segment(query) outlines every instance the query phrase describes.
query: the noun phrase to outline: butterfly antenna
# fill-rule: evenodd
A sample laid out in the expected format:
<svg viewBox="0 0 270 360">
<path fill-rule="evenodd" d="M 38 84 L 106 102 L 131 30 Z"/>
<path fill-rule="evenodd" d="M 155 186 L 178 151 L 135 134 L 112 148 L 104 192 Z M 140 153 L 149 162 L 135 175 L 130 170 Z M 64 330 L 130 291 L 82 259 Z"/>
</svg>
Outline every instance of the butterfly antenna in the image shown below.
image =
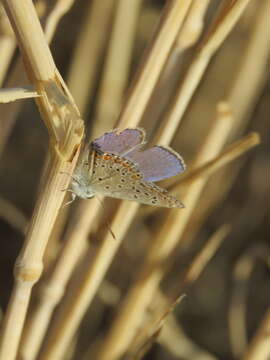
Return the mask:
<svg viewBox="0 0 270 360">
<path fill-rule="evenodd" d="M 115 235 L 112 230 L 109 224 L 105 218 L 105 223 L 107 228 L 112 236 L 114 240 L 117 240 Z M 96 195 L 96 197 L 98 200 L 103 209 L 105 210 L 104 204 L 103 203 L 101 199 Z"/>
</svg>

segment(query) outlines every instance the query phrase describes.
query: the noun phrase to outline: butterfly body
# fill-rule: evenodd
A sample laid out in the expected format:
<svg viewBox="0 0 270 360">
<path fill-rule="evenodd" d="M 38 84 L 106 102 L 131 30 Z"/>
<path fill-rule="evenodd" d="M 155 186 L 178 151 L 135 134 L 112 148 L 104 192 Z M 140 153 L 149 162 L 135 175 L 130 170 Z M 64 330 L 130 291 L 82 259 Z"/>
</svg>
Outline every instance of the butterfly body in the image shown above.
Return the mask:
<svg viewBox="0 0 270 360">
<path fill-rule="evenodd" d="M 172 169 L 173 173 L 178 173 L 184 166 L 182 160 L 179 155 L 169 148 L 161 147 L 154 147 L 147 150 L 141 150 L 144 138 L 144 134 L 143 129 L 127 129 L 119 133 L 116 130 L 106 134 L 90 143 L 78 165 L 75 171 L 72 185 L 74 194 L 82 198 L 90 198 L 98 194 L 115 198 L 136 201 L 140 203 L 154 206 L 169 207 L 183 207 L 180 201 L 168 194 L 166 190 L 159 187 L 149 180 L 149 178 L 154 180 L 173 176 L 165 172 L 161 172 L 155 167 L 161 163 L 156 164 L 157 160 L 163 161 L 167 164 L 171 161 L 179 162 L 178 168 Z M 169 171 L 170 167 L 167 165 Z"/>
</svg>

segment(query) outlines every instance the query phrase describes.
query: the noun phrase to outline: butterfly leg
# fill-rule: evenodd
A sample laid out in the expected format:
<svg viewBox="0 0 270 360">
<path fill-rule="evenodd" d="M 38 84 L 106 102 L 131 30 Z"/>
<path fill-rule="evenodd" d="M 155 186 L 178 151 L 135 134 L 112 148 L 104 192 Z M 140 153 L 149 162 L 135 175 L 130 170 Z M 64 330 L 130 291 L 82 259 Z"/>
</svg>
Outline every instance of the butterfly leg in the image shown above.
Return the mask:
<svg viewBox="0 0 270 360">
<path fill-rule="evenodd" d="M 96 151 L 93 149 L 90 154 L 89 169 L 89 179 L 91 180 L 93 172 L 94 164 L 95 155 Z"/>
</svg>

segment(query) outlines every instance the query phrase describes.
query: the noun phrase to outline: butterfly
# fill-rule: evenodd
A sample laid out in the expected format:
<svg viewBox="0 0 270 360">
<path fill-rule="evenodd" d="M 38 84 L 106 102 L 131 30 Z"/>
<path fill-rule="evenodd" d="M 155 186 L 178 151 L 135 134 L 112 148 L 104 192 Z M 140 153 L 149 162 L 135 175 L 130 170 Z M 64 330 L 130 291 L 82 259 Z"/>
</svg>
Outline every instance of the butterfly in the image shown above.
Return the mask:
<svg viewBox="0 0 270 360">
<path fill-rule="evenodd" d="M 175 207 L 182 208 L 183 204 L 164 189 L 153 183 L 176 175 L 185 170 L 185 164 L 181 156 L 169 147 L 163 146 L 157 146 L 144 150 L 145 138 L 145 131 L 140 128 L 128 128 L 122 131 L 116 129 L 106 133 L 89 143 L 83 151 L 73 175 L 72 180 L 72 187 L 73 199 L 77 196 L 84 199 L 88 199 L 100 194 L 101 195 L 120 199 L 136 201 L 140 203 L 155 206 L 172 208 Z"/>
</svg>

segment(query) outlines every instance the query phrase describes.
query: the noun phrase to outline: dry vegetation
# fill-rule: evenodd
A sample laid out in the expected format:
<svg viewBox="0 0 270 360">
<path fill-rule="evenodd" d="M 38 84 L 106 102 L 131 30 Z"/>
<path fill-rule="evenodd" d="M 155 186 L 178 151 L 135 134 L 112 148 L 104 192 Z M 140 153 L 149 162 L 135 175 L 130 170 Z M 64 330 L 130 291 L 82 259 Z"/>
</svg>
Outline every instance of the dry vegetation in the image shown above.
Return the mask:
<svg viewBox="0 0 270 360">
<path fill-rule="evenodd" d="M 87 360 L 147 359 L 156 360 L 210 360 L 221 359 L 266 360 L 270 358 L 269 272 L 268 215 L 270 183 L 269 158 L 268 83 L 267 74 L 270 45 L 270 0 L 57 0 L 23 0 L 3 0 L 0 15 L 0 124 L 1 180 L 0 193 L 1 269 L 0 274 L 2 322 L 0 345 L 0 360 Z M 62 207 L 68 198 L 67 187 L 84 139 L 94 138 L 115 127 L 124 128 L 138 126 L 145 128 L 150 142 L 171 146 L 182 154 L 187 164 L 187 173 L 162 183 L 186 205 L 185 209 L 162 209 L 106 198 L 101 206 L 98 200 L 78 200 L 70 206 Z M 114 240 L 108 226 L 116 236 Z"/>
</svg>

